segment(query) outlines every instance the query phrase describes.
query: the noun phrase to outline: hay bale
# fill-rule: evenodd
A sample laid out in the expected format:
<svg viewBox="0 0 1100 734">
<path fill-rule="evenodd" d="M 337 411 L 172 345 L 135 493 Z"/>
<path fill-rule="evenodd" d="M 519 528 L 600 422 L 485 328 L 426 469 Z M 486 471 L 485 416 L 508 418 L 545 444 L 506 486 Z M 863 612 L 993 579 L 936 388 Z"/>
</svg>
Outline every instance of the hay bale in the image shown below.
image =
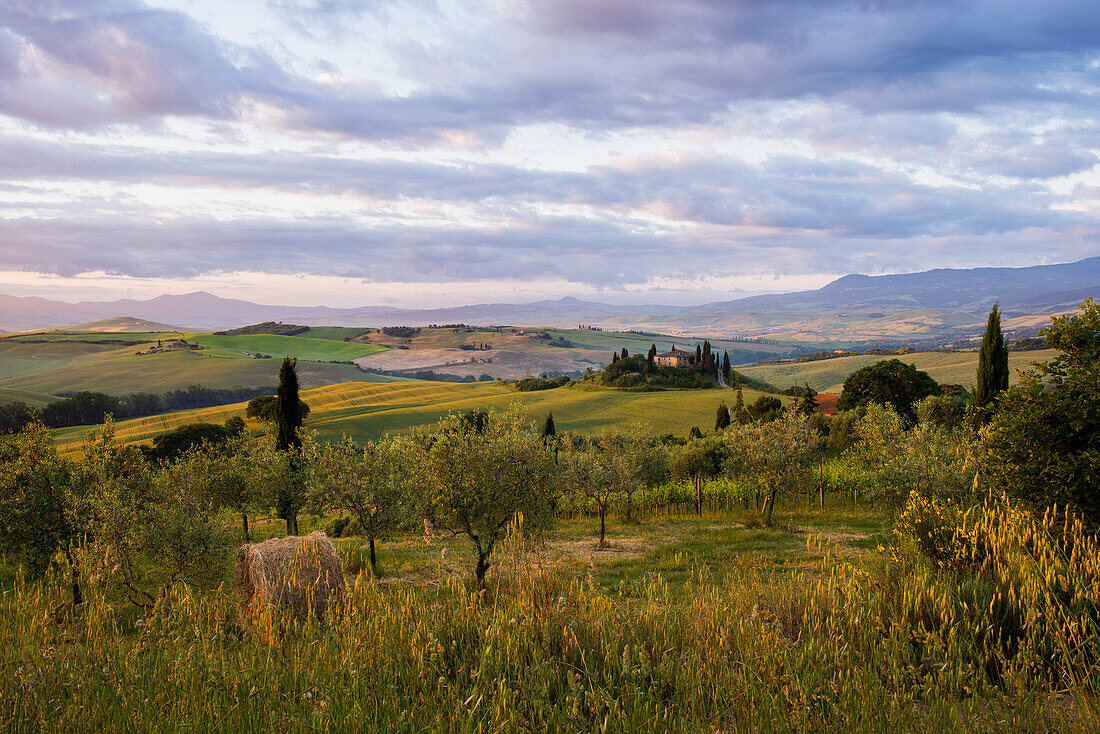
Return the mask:
<svg viewBox="0 0 1100 734">
<path fill-rule="evenodd" d="M 304 617 L 311 611 L 320 619 L 332 603 L 339 598 L 346 586 L 342 565 L 333 543 L 323 531 L 316 531 L 308 536 L 291 536 L 243 546 L 238 551 L 235 573 L 235 589 L 246 619 L 263 606 L 270 604 L 277 608 L 290 610 L 299 617 Z"/>
</svg>

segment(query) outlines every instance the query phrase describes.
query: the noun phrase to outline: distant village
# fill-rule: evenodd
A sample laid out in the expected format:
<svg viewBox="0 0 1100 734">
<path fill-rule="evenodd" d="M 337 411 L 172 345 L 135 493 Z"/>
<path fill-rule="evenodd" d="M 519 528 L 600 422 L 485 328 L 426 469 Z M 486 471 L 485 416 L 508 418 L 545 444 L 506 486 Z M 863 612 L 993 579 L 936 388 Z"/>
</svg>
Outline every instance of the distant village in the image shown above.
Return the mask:
<svg viewBox="0 0 1100 734">
<path fill-rule="evenodd" d="M 189 342 L 185 339 L 179 338 L 165 341 L 158 339 L 156 346 L 136 352 L 136 355 L 146 355 L 172 351 L 193 350 L 197 350 L 201 348 L 199 344 Z"/>
</svg>

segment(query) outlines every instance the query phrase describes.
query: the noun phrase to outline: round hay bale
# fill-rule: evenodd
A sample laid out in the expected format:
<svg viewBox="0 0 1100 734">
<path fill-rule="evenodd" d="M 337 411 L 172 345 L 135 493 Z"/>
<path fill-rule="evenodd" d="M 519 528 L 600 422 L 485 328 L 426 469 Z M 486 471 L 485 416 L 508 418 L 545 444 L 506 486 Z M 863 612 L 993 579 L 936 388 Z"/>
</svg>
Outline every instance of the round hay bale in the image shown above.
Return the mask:
<svg viewBox="0 0 1100 734">
<path fill-rule="evenodd" d="M 288 610 L 303 618 L 311 612 L 321 619 L 332 603 L 339 598 L 346 586 L 342 565 L 333 543 L 323 531 L 317 531 L 307 536 L 291 536 L 243 546 L 238 551 L 235 572 L 235 590 L 246 618 L 263 605 L 269 604 L 277 608 Z"/>
</svg>

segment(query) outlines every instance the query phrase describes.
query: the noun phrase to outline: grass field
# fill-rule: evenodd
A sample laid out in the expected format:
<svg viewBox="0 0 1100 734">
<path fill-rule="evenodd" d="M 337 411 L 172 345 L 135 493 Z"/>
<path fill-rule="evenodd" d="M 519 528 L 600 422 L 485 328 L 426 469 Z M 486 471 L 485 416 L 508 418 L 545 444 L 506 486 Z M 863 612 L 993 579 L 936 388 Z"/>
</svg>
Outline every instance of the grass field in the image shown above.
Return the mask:
<svg viewBox="0 0 1100 734">
<path fill-rule="evenodd" d="M 51 395 L 86 390 L 118 394 L 137 392 L 158 393 L 197 384 L 212 388 L 247 387 L 273 387 L 277 382 L 280 360 L 216 357 L 200 351 L 180 351 L 138 356 L 134 347 L 70 343 L 31 344 L 0 340 L 0 389 L 19 390 Z M 298 371 L 303 388 L 352 381 L 394 381 L 398 379 L 369 375 L 351 365 L 299 362 Z"/>
<path fill-rule="evenodd" d="M 1027 674 L 1036 635 L 997 685 L 981 666 L 993 644 L 980 645 L 985 616 L 950 597 L 957 584 L 917 566 L 890 563 L 877 546 L 888 542 L 882 514 L 831 496 L 822 510 L 793 502 L 777 508 L 777 528 L 760 528 L 752 511 L 666 512 L 628 522 L 617 514 L 610 520 L 610 547 L 596 549 L 594 518 L 562 520 L 536 543 L 511 542 L 495 551 L 484 598 L 471 589 L 472 548 L 464 536 L 425 539 L 419 531 L 400 533 L 379 545 L 379 576 L 370 574 L 363 538 L 341 538 L 335 543 L 350 584 L 341 606 L 320 622 L 278 623 L 265 616 L 242 619 L 227 570 L 220 587 L 192 590 L 178 587 L 150 613 L 141 613 L 104 587 L 89 586 L 82 610 L 70 611 L 60 575 L 31 586 L 7 577 L 0 605 L 0 719 L 10 731 L 56 730 L 497 732 L 528 731 L 611 732 L 1091 732 L 1096 724 L 1095 684 L 1063 674 L 1053 683 Z M 282 534 L 279 521 L 255 521 L 256 540 Z M 302 516 L 302 532 L 322 527 L 327 520 Z M 1097 648 L 1094 635 L 1072 665 Z"/>
<path fill-rule="evenodd" d="M 764 380 L 781 389 L 808 382 L 811 388 L 820 392 L 839 393 L 847 376 L 861 367 L 892 357 L 877 355 L 861 355 L 810 362 L 775 364 L 738 368 L 739 372 Z M 917 368 L 927 372 L 940 383 L 960 384 L 969 389 L 974 383 L 977 364 L 977 352 L 916 352 L 896 357 L 907 364 L 915 364 Z M 1054 350 L 1039 350 L 1027 352 L 1009 352 L 1009 361 L 1012 383 L 1017 381 L 1016 369 L 1025 368 L 1032 362 L 1049 360 L 1058 353 Z"/>
<path fill-rule="evenodd" d="M 345 435 L 361 440 L 432 424 L 449 413 L 477 409 L 505 410 L 516 403 L 528 409 L 536 421 L 552 410 L 558 430 L 589 431 L 633 421 L 646 422 L 655 434 L 668 433 L 684 435 L 694 426 L 711 431 L 719 402 L 732 403 L 733 394 L 727 390 L 636 392 L 576 386 L 521 394 L 494 383 L 453 383 L 406 381 L 388 384 L 355 382 L 303 390 L 302 397 L 312 408 L 305 427 L 316 430 L 322 438 L 333 439 Z M 146 441 L 161 432 L 194 422 L 220 423 L 232 415 L 244 415 L 245 403 L 119 421 L 118 439 L 129 442 Z M 77 450 L 87 427 L 75 427 L 58 430 L 58 444 L 66 451 Z M 744 391 L 746 403 L 755 400 L 759 393 Z"/>
<path fill-rule="evenodd" d="M 306 336 L 287 336 L 260 334 L 250 335 L 219 335 L 203 333 L 189 333 L 184 336 L 189 342 L 201 345 L 204 351 L 219 357 L 249 359 L 249 354 L 261 353 L 280 359 L 287 355 L 301 360 L 320 362 L 349 361 L 385 350 L 385 346 L 340 341 L 329 338 L 310 338 Z"/>
</svg>

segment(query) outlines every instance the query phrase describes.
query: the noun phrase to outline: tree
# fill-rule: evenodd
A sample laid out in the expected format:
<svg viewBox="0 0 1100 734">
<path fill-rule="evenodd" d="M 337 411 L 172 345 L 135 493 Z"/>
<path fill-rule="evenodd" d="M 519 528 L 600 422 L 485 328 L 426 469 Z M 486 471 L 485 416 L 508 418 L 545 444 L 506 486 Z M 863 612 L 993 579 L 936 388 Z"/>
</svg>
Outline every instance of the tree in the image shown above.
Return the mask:
<svg viewBox="0 0 1100 734">
<path fill-rule="evenodd" d="M 541 434 L 543 438 L 550 438 L 556 435 L 556 429 L 552 411 L 547 414 L 542 427 Z"/>
<path fill-rule="evenodd" d="M 718 407 L 716 412 L 715 429 L 717 431 L 721 431 L 730 425 L 731 421 L 730 413 L 728 408 L 724 402 L 721 402 Z"/>
<path fill-rule="evenodd" d="M 730 373 L 732 368 L 729 356 L 728 351 L 723 351 L 722 369 L 723 375 L 728 384 L 730 378 Z"/>
<path fill-rule="evenodd" d="M 295 358 L 285 357 L 280 369 L 279 382 L 276 395 L 277 401 L 276 409 L 277 449 L 284 451 L 300 449 L 301 439 L 298 432 L 303 423 L 303 416 L 300 408 L 299 387 Z"/>
<path fill-rule="evenodd" d="M 897 359 L 880 360 L 880 361 L 857 370 L 848 376 L 837 404 L 838 410 L 849 410 L 872 402 L 893 407 L 898 413 L 908 417 L 913 416 L 913 405 L 928 395 L 940 395 L 940 387 L 932 377 L 911 364 L 907 365 Z"/>
<path fill-rule="evenodd" d="M 357 520 L 361 531 L 368 539 L 372 573 L 377 574 L 376 541 L 385 540 L 389 533 L 399 527 L 407 515 L 408 473 L 412 453 L 415 449 L 406 438 L 397 438 L 372 442 L 363 449 L 346 437 L 336 444 L 310 442 L 307 453 L 310 470 L 312 505 L 316 511 L 339 511 L 351 513 Z"/>
<path fill-rule="evenodd" d="M 46 426 L 39 422 L 33 422 L 18 432 L 0 437 L 0 552 L 10 559 L 22 562 L 32 580 L 44 575 L 54 555 L 64 550 L 70 565 L 72 602 L 75 606 L 83 601 L 78 569 L 72 546 L 86 527 L 80 520 L 80 495 L 74 482 L 74 467 L 57 453 L 53 438 Z"/>
<path fill-rule="evenodd" d="M 652 344 L 647 354 L 647 359 L 651 364 L 655 364 L 658 352 L 655 344 L 656 343 Z"/>
<path fill-rule="evenodd" d="M 606 520 L 611 508 L 618 502 L 623 502 L 629 520 L 633 496 L 638 492 L 659 482 L 667 473 L 667 453 L 646 439 L 643 427 L 631 427 L 626 434 L 607 434 L 583 440 L 568 453 L 564 462 L 567 481 L 572 489 L 595 503 L 600 523 L 598 547 L 606 547 Z"/>
<path fill-rule="evenodd" d="M 423 473 L 418 479 L 438 524 L 454 535 L 465 534 L 473 544 L 477 557 L 475 576 L 478 588 L 483 589 L 493 550 L 505 537 L 508 525 L 517 514 L 523 514 L 523 531 L 534 532 L 552 524 L 557 490 L 553 458 L 550 450 L 519 412 L 511 411 L 502 415 L 491 413 L 482 432 L 468 431 L 457 416 L 444 418 L 435 434 L 418 436 L 416 443 L 424 450 L 419 460 Z"/>
<path fill-rule="evenodd" d="M 697 344 L 696 346 L 696 350 L 694 364 L 701 365 L 702 361 L 702 350 L 701 345 Z"/>
<path fill-rule="evenodd" d="M 734 407 L 731 412 L 731 419 L 742 424 L 750 422 L 751 418 L 745 406 L 742 388 L 739 382 L 736 387 Z"/>
<path fill-rule="evenodd" d="M 689 439 L 700 439 L 704 436 L 698 426 L 693 425 L 689 431 L 688 435 Z"/>
<path fill-rule="evenodd" d="M 758 483 L 764 494 L 763 520 L 766 525 L 772 525 L 775 502 L 779 492 L 795 492 L 811 480 L 812 474 L 822 455 L 823 441 L 819 433 L 812 428 L 807 420 L 796 416 L 788 416 L 781 420 L 742 426 L 727 444 L 726 471 L 734 477 Z"/>
<path fill-rule="evenodd" d="M 769 422 L 777 420 L 784 414 L 783 402 L 777 397 L 766 395 L 762 395 L 748 407 L 747 412 L 751 419 L 757 422 Z"/>
<path fill-rule="evenodd" d="M 622 359 L 626 359 L 630 356 L 626 347 L 622 347 L 620 358 Z"/>
<path fill-rule="evenodd" d="M 974 391 L 971 396 L 972 403 L 976 408 L 983 409 L 994 403 L 1000 393 L 1008 389 L 1009 379 L 1008 352 L 1001 328 L 999 305 L 995 304 L 990 312 L 978 355 L 978 364 Z"/>
<path fill-rule="evenodd" d="M 278 397 L 273 395 L 265 395 L 256 397 L 249 401 L 246 407 L 246 416 L 251 419 L 258 420 L 268 423 L 276 423 L 278 416 Z M 299 399 L 299 409 L 303 420 L 310 412 L 309 405 Z"/>
<path fill-rule="evenodd" d="M 239 417 L 231 417 L 222 425 L 202 423 L 187 424 L 173 430 L 155 436 L 152 441 L 153 447 L 145 449 L 148 457 L 154 460 L 172 460 L 176 459 L 192 448 L 205 444 L 223 444 L 244 431 L 244 424 Z"/>
<path fill-rule="evenodd" d="M 289 465 L 289 481 L 279 484 L 280 490 L 275 497 L 278 516 L 286 521 L 288 535 L 298 535 L 297 516 L 302 503 L 302 489 L 299 475 L 300 465 L 296 458 L 301 446 L 301 439 L 299 432 L 303 422 L 303 415 L 300 407 L 299 386 L 296 368 L 296 360 L 287 356 L 281 366 L 277 390 L 276 431 L 276 449 L 288 453 L 291 457 Z"/>
<path fill-rule="evenodd" d="M 200 489 L 218 506 L 232 511 L 240 517 L 244 542 L 250 542 L 249 511 L 264 506 L 270 488 L 284 481 L 287 473 L 285 452 L 275 452 L 270 437 L 251 438 L 241 432 L 221 443 L 207 443 L 192 448 L 177 459 L 172 470 L 207 478 Z"/>
<path fill-rule="evenodd" d="M 1061 352 L 1055 359 L 1037 364 L 1022 375 L 1020 384 L 1002 394 L 989 425 L 983 435 L 978 453 L 982 476 L 991 488 L 1019 498 L 1040 512 L 1053 505 L 1076 507 L 1092 525 L 1100 524 L 1100 388 L 1100 305 L 1091 298 L 1080 304 L 1080 313 L 1054 317 L 1050 326 L 1042 332 L 1048 346 Z"/>
<path fill-rule="evenodd" d="M 798 401 L 795 412 L 800 416 L 809 417 L 817 412 L 816 404 L 814 399 L 818 393 L 808 386 L 808 382 L 804 382 L 804 386 Z"/>
</svg>

